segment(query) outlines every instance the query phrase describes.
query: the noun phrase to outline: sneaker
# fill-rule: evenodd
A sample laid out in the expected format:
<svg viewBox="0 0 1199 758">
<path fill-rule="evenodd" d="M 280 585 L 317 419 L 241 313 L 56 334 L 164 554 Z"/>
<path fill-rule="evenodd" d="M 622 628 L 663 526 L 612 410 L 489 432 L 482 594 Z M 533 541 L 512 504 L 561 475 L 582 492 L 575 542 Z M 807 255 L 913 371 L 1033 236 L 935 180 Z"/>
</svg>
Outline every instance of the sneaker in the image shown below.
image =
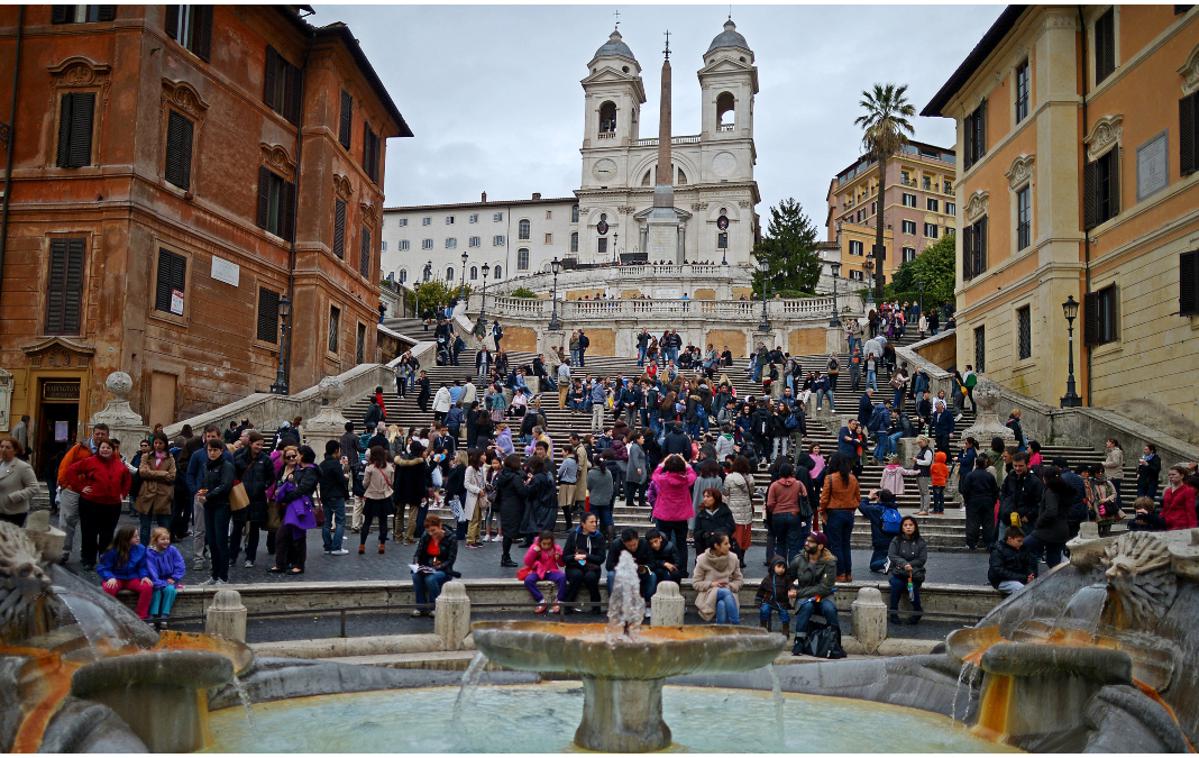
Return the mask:
<svg viewBox="0 0 1199 758">
<path fill-rule="evenodd" d="M 468 543 L 464 546 L 468 549 L 480 549 L 484 547 L 481 543 Z"/>
<path fill-rule="evenodd" d="M 333 551 L 330 549 L 325 549 L 323 552 L 325 556 L 331 555 Z"/>
<path fill-rule="evenodd" d="M 348 555 L 349 551 L 343 548 L 332 551 L 330 551 L 329 555 L 337 556 L 341 556 Z"/>
<path fill-rule="evenodd" d="M 210 577 L 204 581 L 199 583 L 199 586 L 212 586 L 216 584 L 218 580 L 214 579 Z"/>
<path fill-rule="evenodd" d="M 246 560 L 243 565 L 243 568 L 253 568 L 255 564 L 252 560 Z"/>
<path fill-rule="evenodd" d="M 419 609 L 414 609 L 411 613 L 411 617 L 415 618 L 419 618 L 423 615 L 423 611 Z"/>
<path fill-rule="evenodd" d="M 216 586 L 227 585 L 228 583 L 226 580 L 222 579 L 217 579 L 212 583 Z"/>
</svg>

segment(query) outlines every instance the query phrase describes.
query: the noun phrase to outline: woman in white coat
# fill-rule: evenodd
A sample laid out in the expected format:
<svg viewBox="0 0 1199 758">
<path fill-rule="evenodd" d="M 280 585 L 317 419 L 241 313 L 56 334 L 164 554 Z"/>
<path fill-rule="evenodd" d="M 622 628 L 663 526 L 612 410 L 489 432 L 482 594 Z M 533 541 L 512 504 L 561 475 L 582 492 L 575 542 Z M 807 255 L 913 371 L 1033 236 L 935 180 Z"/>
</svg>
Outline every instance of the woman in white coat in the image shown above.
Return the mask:
<svg viewBox="0 0 1199 758">
<path fill-rule="evenodd" d="M 471 549 L 483 547 L 480 535 L 482 517 L 487 505 L 486 482 L 486 468 L 484 464 L 484 451 L 476 449 L 468 453 L 468 466 L 466 470 L 464 482 L 466 493 L 464 508 L 464 516 L 468 523 L 466 538 L 466 547 Z"/>
</svg>

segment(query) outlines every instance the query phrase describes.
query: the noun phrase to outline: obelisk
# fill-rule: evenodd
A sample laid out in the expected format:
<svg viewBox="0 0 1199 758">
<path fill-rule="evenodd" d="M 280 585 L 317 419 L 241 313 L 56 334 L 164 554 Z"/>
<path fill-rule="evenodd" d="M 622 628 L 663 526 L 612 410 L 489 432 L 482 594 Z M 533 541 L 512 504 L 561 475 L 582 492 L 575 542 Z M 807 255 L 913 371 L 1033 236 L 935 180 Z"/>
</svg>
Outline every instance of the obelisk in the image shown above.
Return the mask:
<svg viewBox="0 0 1199 758">
<path fill-rule="evenodd" d="M 672 114 L 671 95 L 671 68 L 669 60 L 669 34 L 667 30 L 661 77 L 660 112 L 658 154 L 652 211 L 648 219 L 647 252 L 650 263 L 662 260 L 674 263 L 683 263 L 683 251 L 680 244 L 679 220 L 674 207 L 673 184 L 673 170 L 671 156 L 671 118 Z"/>
</svg>

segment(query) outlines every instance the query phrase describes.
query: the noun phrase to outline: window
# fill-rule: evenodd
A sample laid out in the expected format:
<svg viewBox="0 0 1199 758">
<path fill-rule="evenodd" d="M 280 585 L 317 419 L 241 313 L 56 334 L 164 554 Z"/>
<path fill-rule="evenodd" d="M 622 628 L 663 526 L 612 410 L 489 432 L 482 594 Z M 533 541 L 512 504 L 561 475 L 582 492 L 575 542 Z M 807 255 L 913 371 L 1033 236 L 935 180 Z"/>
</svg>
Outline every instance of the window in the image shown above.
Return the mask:
<svg viewBox="0 0 1199 758">
<path fill-rule="evenodd" d="M 80 23 L 110 21 L 114 20 L 116 5 L 57 5 L 52 7 L 52 24 Z"/>
<path fill-rule="evenodd" d="M 410 247 L 409 240 L 405 239 L 403 240 L 399 240 L 397 244 L 397 250 L 403 252 L 409 251 Z"/>
<path fill-rule="evenodd" d="M 863 271 L 859 270 L 849 270 L 849 280 L 854 281 L 860 282 L 864 281 L 864 275 Z"/>
<path fill-rule="evenodd" d="M 901 170 L 901 184 L 906 186 L 910 186 L 914 184 L 914 183 L 911 179 L 909 170 Z"/>
<path fill-rule="evenodd" d="M 470 236 L 468 242 L 469 248 L 477 248 L 481 246 L 481 238 L 478 236 Z"/>
<path fill-rule="evenodd" d="M 190 175 L 192 159 L 193 134 L 194 130 L 192 122 L 173 110 L 169 112 L 166 142 L 166 154 L 164 172 L 164 179 L 174 185 L 185 190 L 190 189 Z"/>
<path fill-rule="evenodd" d="M 599 116 L 599 134 L 601 138 L 612 136 L 616 129 L 616 106 L 614 102 L 610 101 L 606 101 L 600 105 Z"/>
<path fill-rule="evenodd" d="M 493 222 L 501 222 L 504 220 L 504 216 L 503 212 L 497 212 L 493 214 Z"/>
<path fill-rule="evenodd" d="M 579 220 L 579 205 L 573 205 L 571 211 L 571 222 L 577 223 Z"/>
<path fill-rule="evenodd" d="M 371 230 L 364 226 L 361 231 L 360 242 L 360 249 L 359 270 L 362 276 L 369 277 L 371 269 L 372 257 L 372 244 Z"/>
<path fill-rule="evenodd" d="M 906 263 L 916 259 L 917 250 L 913 247 L 902 247 L 902 262 Z"/>
<path fill-rule="evenodd" d="M 455 217 L 452 215 L 446 215 L 444 222 L 447 225 L 453 225 L 455 222 Z"/>
<path fill-rule="evenodd" d="M 1179 261 L 1180 276 L 1179 293 L 1179 315 L 1184 316 L 1199 315 L 1199 250 L 1181 253 Z"/>
<path fill-rule="evenodd" d="M 1016 230 L 1017 252 L 1030 246 L 1031 232 L 1031 222 L 1030 185 L 1026 184 L 1016 192 L 1016 207 L 1017 213 Z"/>
<path fill-rule="evenodd" d="M 300 95 L 301 79 L 299 69 L 287 61 L 272 47 L 268 46 L 266 50 L 266 63 L 264 73 L 264 103 L 292 123 L 298 125 L 300 114 Z"/>
<path fill-rule="evenodd" d="M 545 219 L 547 220 L 551 220 L 552 218 L 552 210 L 546 210 L 545 213 Z"/>
<path fill-rule="evenodd" d="M 950 180 L 945 180 L 943 183 L 943 189 L 944 193 L 949 194 L 953 194 L 953 182 Z"/>
<path fill-rule="evenodd" d="M 382 240 L 381 243 L 381 252 L 387 252 L 388 248 L 388 244 L 387 240 Z"/>
<path fill-rule="evenodd" d="M 456 238 L 447 238 L 445 241 L 445 249 L 456 249 L 457 242 Z"/>
<path fill-rule="evenodd" d="M 518 223 L 518 240 L 530 240 L 531 226 L 528 219 L 521 219 Z"/>
<path fill-rule="evenodd" d="M 597 253 L 604 253 L 608 252 L 608 239 L 605 237 L 599 237 L 597 241 Z"/>
<path fill-rule="evenodd" d="M 1106 79 L 1114 70 L 1116 66 L 1115 43 L 1115 29 L 1114 8 L 1110 8 L 1097 19 L 1094 25 L 1094 79 L 1096 86 Z"/>
<path fill-rule="evenodd" d="M 870 207 L 870 214 L 873 215 L 877 212 L 877 203 L 876 201 L 872 201 Z"/>
<path fill-rule="evenodd" d="M 423 217 L 421 222 L 422 226 L 429 226 L 431 223 L 431 217 L 427 216 Z"/>
<path fill-rule="evenodd" d="M 175 315 L 183 315 L 183 296 L 185 284 L 186 262 L 185 257 L 160 248 L 158 259 L 158 268 L 155 292 L 155 310 L 171 313 Z M 177 291 L 179 294 L 178 299 L 174 298 Z"/>
<path fill-rule="evenodd" d="M 433 239 L 422 239 L 422 250 L 431 250 L 433 247 Z"/>
<path fill-rule="evenodd" d="M 353 99 L 349 92 L 342 90 L 340 94 L 339 137 L 339 142 L 345 149 L 349 150 L 351 145 L 352 125 L 352 113 Z"/>
<path fill-rule="evenodd" d="M 364 122 L 363 168 L 369 178 L 374 182 L 378 183 L 378 178 L 380 151 L 380 138 L 373 132 L 368 124 Z"/>
<path fill-rule="evenodd" d="M 579 236 L 578 232 L 572 232 L 570 236 L 570 252 L 577 253 L 579 248 Z"/>
<path fill-rule="evenodd" d="M 935 198 L 926 198 L 926 209 L 931 212 L 939 212 L 939 200 Z"/>
<path fill-rule="evenodd" d="M 257 222 L 259 227 L 277 236 L 290 241 L 294 231 L 294 215 L 295 185 L 276 174 L 265 167 L 259 167 Z"/>
<path fill-rule="evenodd" d="M 964 142 L 964 168 L 968 170 L 986 154 L 986 100 L 984 99 L 975 110 L 965 117 L 963 122 Z"/>
<path fill-rule="evenodd" d="M 1199 91 L 1179 100 L 1180 140 L 1180 173 L 1184 176 L 1195 172 L 1199 166 L 1196 156 L 1199 139 Z"/>
<path fill-rule="evenodd" d="M 939 237 L 939 228 L 937 224 L 932 224 L 926 222 L 923 229 L 924 237 L 935 239 Z"/>
<path fill-rule="evenodd" d="M 479 214 L 475 213 L 470 214 L 468 219 L 469 223 L 473 224 L 477 223 L 479 218 Z"/>
<path fill-rule="evenodd" d="M 502 267 L 497 264 L 494 268 L 494 278 L 497 280 L 502 278 Z"/>
<path fill-rule="evenodd" d="M 1017 351 L 1019 360 L 1025 360 L 1032 357 L 1031 320 L 1031 310 L 1030 306 L 1025 306 L 1017 309 Z"/>
<path fill-rule="evenodd" d="M 945 204 L 945 215 L 956 216 L 956 203 L 947 201 Z"/>
<path fill-rule="evenodd" d="M 927 175 L 922 177 L 922 188 L 927 191 L 929 191 L 932 189 L 931 178 Z"/>
<path fill-rule="evenodd" d="M 1086 164 L 1084 176 L 1085 220 L 1084 227 L 1089 230 L 1118 215 L 1120 208 L 1119 175 L 1119 162 L 1120 148 L 1116 146 L 1095 160 Z"/>
<path fill-rule="evenodd" d="M 408 226 L 408 219 L 406 218 L 402 218 L 398 219 L 398 226 L 400 227 L 404 227 Z"/>
<path fill-rule="evenodd" d="M 1085 339 L 1087 344 L 1093 346 L 1113 342 L 1119 340 L 1118 327 L 1118 288 L 1113 284 L 1095 292 L 1086 294 L 1084 303 Z"/>
<path fill-rule="evenodd" d="M 404 284 L 407 279 L 407 273 L 406 269 L 400 269 L 398 272 L 398 280 L 400 284 Z"/>
<path fill-rule="evenodd" d="M 476 281 L 478 278 L 478 270 L 477 266 L 471 266 L 469 272 L 469 279 L 472 281 Z"/>
<path fill-rule="evenodd" d="M 365 359 L 366 335 L 366 325 L 360 322 L 356 326 L 356 336 L 355 359 L 357 364 L 363 364 Z"/>
<path fill-rule="evenodd" d="M 213 5 L 168 5 L 166 9 L 165 29 L 168 35 L 189 51 L 206 61 L 210 60 L 211 40 L 213 17 Z"/>
<path fill-rule="evenodd" d="M 264 288 L 260 288 L 258 302 L 257 333 L 257 339 L 274 344 L 278 342 L 279 318 L 278 310 L 280 298 L 280 294 Z"/>
<path fill-rule="evenodd" d="M 914 193 L 902 193 L 902 205 L 913 208 L 917 207 L 917 197 Z"/>
<path fill-rule="evenodd" d="M 1028 116 L 1030 91 L 1029 66 L 1027 58 L 1016 67 L 1014 76 L 1015 82 L 1015 122 L 1018 124 Z"/>
<path fill-rule="evenodd" d="M 343 200 L 335 200 L 335 212 L 332 251 L 335 256 L 344 260 L 345 250 L 345 238 L 347 203 Z"/>
<path fill-rule="evenodd" d="M 503 246 L 506 244 L 506 240 L 505 235 L 493 235 L 493 246 L 500 247 L 498 246 Z"/>
<path fill-rule="evenodd" d="M 341 313 L 339 308 L 335 306 L 330 306 L 329 318 L 327 348 L 328 352 L 334 353 L 338 353 L 338 341 Z"/>
<path fill-rule="evenodd" d="M 517 271 L 527 271 L 529 268 L 529 250 L 526 248 L 520 248 L 517 252 Z"/>
<path fill-rule="evenodd" d="M 85 238 L 53 238 L 50 243 L 50 259 L 46 290 L 46 311 L 45 334 L 80 334 L 84 280 L 84 262 Z"/>
<path fill-rule="evenodd" d="M 728 232 L 719 232 L 717 236 L 717 248 L 722 250 L 727 249 L 728 245 Z"/>
<path fill-rule="evenodd" d="M 987 267 L 986 241 L 987 229 L 987 218 L 983 217 L 971 225 L 965 227 L 963 237 L 963 280 L 969 280 L 984 272 Z"/>
<path fill-rule="evenodd" d="M 544 233 L 544 245 L 552 245 L 553 241 L 553 237 L 552 233 Z"/>
<path fill-rule="evenodd" d="M 908 234 L 915 235 L 917 230 L 916 227 L 916 222 L 912 220 L 902 220 L 902 233 Z"/>
<path fill-rule="evenodd" d="M 60 115 L 56 163 L 57 167 L 72 168 L 86 166 L 92 164 L 91 153 L 95 92 L 75 92 L 62 95 L 60 103 Z"/>
<path fill-rule="evenodd" d="M 455 275 L 454 268 L 450 266 L 446 268 L 446 281 L 452 283 L 454 279 L 454 273 Z"/>
<path fill-rule="evenodd" d="M 985 326 L 980 326 L 974 329 L 974 365 L 977 372 L 981 373 L 985 372 L 985 357 L 986 349 L 985 340 Z"/>
<path fill-rule="evenodd" d="M 856 256 L 864 256 L 864 242 L 857 240 L 851 240 L 849 243 L 849 254 Z"/>
</svg>

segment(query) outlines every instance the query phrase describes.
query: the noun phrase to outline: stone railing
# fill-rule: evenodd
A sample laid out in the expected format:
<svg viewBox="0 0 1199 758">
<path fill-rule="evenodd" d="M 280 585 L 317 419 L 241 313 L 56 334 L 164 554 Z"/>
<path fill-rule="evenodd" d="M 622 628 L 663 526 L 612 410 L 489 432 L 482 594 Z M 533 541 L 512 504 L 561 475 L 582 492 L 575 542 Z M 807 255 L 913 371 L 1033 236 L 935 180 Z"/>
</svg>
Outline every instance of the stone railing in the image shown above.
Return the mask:
<svg viewBox="0 0 1199 758">
<path fill-rule="evenodd" d="M 607 299 L 558 301 L 558 315 L 561 320 L 571 322 L 672 317 L 688 320 L 716 320 L 741 324 L 755 324 L 761 317 L 762 301 L 738 300 Z M 830 317 L 833 309 L 833 296 L 767 300 L 767 316 L 771 321 L 814 320 Z M 486 314 L 488 318 L 550 319 L 553 304 L 549 300 L 488 296 Z M 858 314 L 862 312 L 861 300 L 855 295 L 837 297 L 839 311 Z M 477 314 L 482 301 L 481 295 L 471 294 L 467 311 Z"/>
<path fill-rule="evenodd" d="M 701 142 L 701 135 L 687 135 L 683 136 L 676 136 L 671 138 L 671 145 L 690 144 L 697 144 Z M 642 138 L 634 141 L 634 146 L 640 147 L 649 146 L 657 146 L 659 143 L 659 138 Z"/>
<path fill-rule="evenodd" d="M 715 290 L 718 296 L 733 297 L 732 286 L 751 287 L 752 270 L 744 265 L 700 264 L 646 264 L 600 266 L 565 270 L 558 275 L 557 284 L 560 295 L 572 289 L 602 290 L 616 295 L 622 289 L 651 287 L 655 289 L 672 288 L 691 294 L 698 286 Z M 550 293 L 553 286 L 553 274 L 548 272 L 538 272 L 515 277 L 489 285 L 488 294 L 505 294 L 519 288 L 524 288 L 540 293 Z"/>
</svg>

